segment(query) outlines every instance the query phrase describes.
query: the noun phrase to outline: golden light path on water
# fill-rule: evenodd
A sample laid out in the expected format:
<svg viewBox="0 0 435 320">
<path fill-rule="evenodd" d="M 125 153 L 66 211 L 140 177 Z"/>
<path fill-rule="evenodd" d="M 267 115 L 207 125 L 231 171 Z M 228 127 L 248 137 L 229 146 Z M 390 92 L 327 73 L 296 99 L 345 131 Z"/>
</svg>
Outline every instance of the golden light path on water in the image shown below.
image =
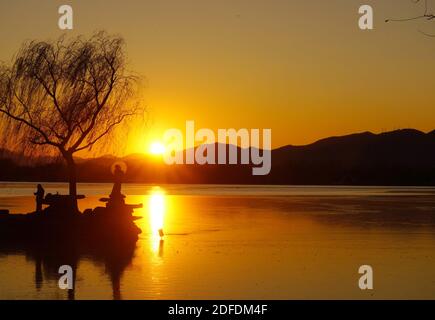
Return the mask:
<svg viewBox="0 0 435 320">
<path fill-rule="evenodd" d="M 151 192 L 148 201 L 148 207 L 149 221 L 151 230 L 151 247 L 154 252 L 158 252 L 161 245 L 161 241 L 163 241 L 163 238 L 160 233 L 164 228 L 165 212 L 166 208 L 165 197 L 164 191 L 159 187 L 155 187 Z"/>
</svg>

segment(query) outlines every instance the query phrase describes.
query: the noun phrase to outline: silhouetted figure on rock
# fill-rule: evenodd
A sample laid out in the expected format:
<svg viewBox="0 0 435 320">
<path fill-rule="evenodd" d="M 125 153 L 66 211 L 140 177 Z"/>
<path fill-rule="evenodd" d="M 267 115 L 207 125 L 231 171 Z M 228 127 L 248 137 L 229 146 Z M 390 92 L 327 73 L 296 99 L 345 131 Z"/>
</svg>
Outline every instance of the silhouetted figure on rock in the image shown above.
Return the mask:
<svg viewBox="0 0 435 320">
<path fill-rule="evenodd" d="M 137 217 L 133 217 L 133 210 L 137 208 L 142 208 L 142 204 L 125 204 L 125 198 L 126 196 L 121 193 L 121 189 L 122 183 L 124 179 L 126 168 L 123 170 L 122 165 L 116 164 L 113 171 L 114 180 L 114 184 L 111 193 L 108 197 L 101 198 L 100 201 L 106 203 L 106 207 L 98 207 L 90 211 L 85 209 L 85 213 L 89 214 L 91 213 L 99 215 L 115 215 L 113 216 L 128 218 L 124 221 L 129 221 L 131 222 L 139 218 Z M 134 233 L 139 232 L 140 234 L 140 229 L 133 223 L 130 225 L 132 228 Z"/>
<path fill-rule="evenodd" d="M 109 204 L 113 206 L 125 204 L 124 200 L 125 196 L 121 193 L 121 187 L 125 173 L 124 172 L 121 168 L 121 166 L 117 164 L 115 167 L 113 174 L 114 178 L 114 183 L 111 194 L 110 195 Z"/>
<path fill-rule="evenodd" d="M 45 191 L 40 183 L 39 185 L 38 183 L 37 187 L 37 191 L 33 194 L 36 196 L 36 212 L 39 213 L 42 211 L 42 206 L 44 198 L 45 192 Z"/>
</svg>

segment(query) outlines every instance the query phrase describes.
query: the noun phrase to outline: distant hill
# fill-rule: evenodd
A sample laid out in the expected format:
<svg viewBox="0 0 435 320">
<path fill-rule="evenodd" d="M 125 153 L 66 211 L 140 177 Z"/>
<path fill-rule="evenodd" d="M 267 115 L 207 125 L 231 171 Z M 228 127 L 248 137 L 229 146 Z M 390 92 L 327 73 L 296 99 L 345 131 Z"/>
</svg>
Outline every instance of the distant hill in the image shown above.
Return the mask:
<svg viewBox="0 0 435 320">
<path fill-rule="evenodd" d="M 271 178 L 273 182 L 290 181 L 294 184 L 335 184 L 358 185 L 435 185 L 435 131 L 427 134 L 414 129 L 406 129 L 378 134 L 367 132 L 339 137 L 333 137 L 321 140 L 306 146 L 297 147 L 287 146 L 273 151 L 273 172 Z"/>
<path fill-rule="evenodd" d="M 253 176 L 250 165 L 176 165 L 168 166 L 149 157 L 138 154 L 127 156 L 121 159 L 109 156 L 92 159 L 79 159 L 78 164 L 78 179 L 83 182 L 111 182 L 110 168 L 115 160 L 123 160 L 129 168 L 125 179 L 130 182 L 163 183 L 270 184 L 350 185 L 435 185 L 435 130 L 427 134 L 411 128 L 378 134 L 367 132 L 323 139 L 305 146 L 285 146 L 272 151 L 272 170 L 268 176 Z M 31 166 L 19 164 L 4 151 L 0 155 L 0 181 L 64 181 L 67 174 L 63 164 L 59 163 Z M 231 145 L 226 148 L 237 148 Z"/>
</svg>

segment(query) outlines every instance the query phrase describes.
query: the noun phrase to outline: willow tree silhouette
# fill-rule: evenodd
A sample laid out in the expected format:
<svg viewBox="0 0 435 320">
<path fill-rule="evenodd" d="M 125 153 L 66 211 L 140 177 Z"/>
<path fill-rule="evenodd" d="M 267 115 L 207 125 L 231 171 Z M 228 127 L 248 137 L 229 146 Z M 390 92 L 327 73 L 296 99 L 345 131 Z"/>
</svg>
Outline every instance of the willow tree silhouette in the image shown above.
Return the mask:
<svg viewBox="0 0 435 320">
<path fill-rule="evenodd" d="M 16 150 L 20 148 L 32 155 L 60 154 L 66 162 L 69 174 L 69 190 L 75 209 L 77 209 L 76 165 L 73 155 L 78 151 L 112 145 L 101 143 L 114 135 L 115 127 L 127 123 L 126 119 L 144 115 L 144 110 L 138 100 L 139 79 L 126 69 L 126 61 L 123 38 L 111 36 L 104 32 L 98 32 L 89 38 L 79 37 L 68 39 L 64 36 L 53 42 L 42 42 L 32 41 L 23 44 L 10 65 L 1 65 L 0 70 L 0 132 L 4 138 L 3 143 L 7 148 Z"/>
</svg>

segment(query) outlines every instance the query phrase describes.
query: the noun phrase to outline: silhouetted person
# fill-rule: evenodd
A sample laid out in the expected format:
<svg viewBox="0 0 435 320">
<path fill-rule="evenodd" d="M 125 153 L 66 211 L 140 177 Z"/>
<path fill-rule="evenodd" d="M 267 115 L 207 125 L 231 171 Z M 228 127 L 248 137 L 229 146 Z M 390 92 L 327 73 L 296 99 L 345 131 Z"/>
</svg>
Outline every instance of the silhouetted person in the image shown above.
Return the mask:
<svg viewBox="0 0 435 320">
<path fill-rule="evenodd" d="M 42 206 L 44 198 L 45 191 L 42 186 L 43 185 L 39 184 L 37 186 L 37 190 L 34 194 L 36 197 L 36 212 L 38 213 L 42 211 Z"/>
<path fill-rule="evenodd" d="M 124 174 L 123 170 L 122 170 L 120 165 L 115 165 L 114 174 L 113 172 L 114 178 L 114 183 L 110 197 L 111 198 L 114 200 L 118 200 L 123 198 L 121 192 L 121 185 L 123 180 Z"/>
</svg>

